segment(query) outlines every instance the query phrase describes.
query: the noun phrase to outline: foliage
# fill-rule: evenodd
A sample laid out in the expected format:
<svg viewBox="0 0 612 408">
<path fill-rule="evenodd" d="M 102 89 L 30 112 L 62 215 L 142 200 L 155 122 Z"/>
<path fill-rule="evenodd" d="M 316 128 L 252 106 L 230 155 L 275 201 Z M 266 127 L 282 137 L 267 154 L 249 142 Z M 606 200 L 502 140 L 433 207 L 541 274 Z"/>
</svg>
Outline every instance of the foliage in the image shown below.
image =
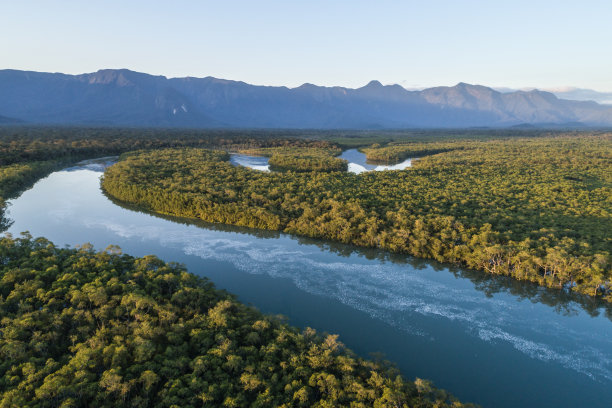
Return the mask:
<svg viewBox="0 0 612 408">
<path fill-rule="evenodd" d="M 222 148 L 230 150 L 273 148 L 286 151 L 288 148 L 318 151 L 323 148 L 331 154 L 339 149 L 328 142 L 317 140 L 302 140 L 295 138 L 296 132 L 271 132 L 251 131 L 197 130 L 131 129 L 127 128 L 25 127 L 0 127 L 0 230 L 6 229 L 9 223 L 4 217 L 4 200 L 24 190 L 38 179 L 63 165 L 84 159 L 119 154 L 139 149 L 150 149 L 192 146 L 199 147 Z M 311 166 L 316 166 L 314 160 Z"/>
<path fill-rule="evenodd" d="M 416 158 L 441 153 L 455 149 L 460 148 L 456 142 L 451 144 L 453 146 L 448 148 L 440 147 L 436 148 L 433 142 L 428 143 L 392 144 L 382 147 L 376 144 L 368 148 L 362 148 L 361 151 L 366 154 L 367 160 L 372 163 L 378 163 L 391 164 L 399 162 L 409 158 Z"/>
<path fill-rule="evenodd" d="M 129 157 L 107 169 L 102 186 L 112 197 L 162 213 L 198 218 L 208 221 L 275 230 L 406 253 L 419 257 L 454 263 L 545 285 L 612 299 L 611 285 L 612 178 L 611 135 L 577 136 L 459 141 L 433 141 L 419 146 L 399 147 L 402 151 L 420 149 L 441 150 L 445 152 L 418 159 L 410 170 L 363 173 L 359 175 L 338 172 L 282 173 L 263 173 L 232 165 L 204 150 L 188 149 L 143 152 Z"/>
<path fill-rule="evenodd" d="M 316 171 L 323 171 L 327 172 L 336 171 L 346 171 L 348 167 L 347 161 L 334 157 L 341 153 L 341 149 L 331 144 L 322 142 L 317 145 L 313 143 L 308 147 L 280 147 L 249 149 L 243 149 L 239 153 L 269 157 L 269 164 L 272 170 L 277 171 L 295 171 L 299 172 Z"/>
<path fill-rule="evenodd" d="M 57 168 L 58 162 L 54 160 L 49 160 L 45 161 L 41 161 L 13 164 L 4 166 L 0 166 L 0 231 L 7 229 L 11 223 L 4 217 L 5 199 L 9 198 L 17 194 L 24 189 L 31 185 L 40 178 Z"/>
<path fill-rule="evenodd" d="M 0 197 L 9 197 L 19 191 L 24 186 L 32 183 L 55 168 L 57 165 L 56 161 L 50 160 L 48 161 L 41 161 L 15 164 L 4 166 L 0 166 Z"/>
<path fill-rule="evenodd" d="M 133 150 L 178 147 L 197 147 L 220 148 L 231 150 L 266 148 L 325 148 L 331 151 L 335 147 L 328 142 L 317 140 L 304 140 L 296 138 L 299 133 L 286 131 L 280 132 L 260 131 L 192 130 L 144 129 L 118 128 L 56 128 L 0 127 L 0 165 L 25 162 L 64 159 L 74 160 L 119 154 Z"/>
<path fill-rule="evenodd" d="M 94 252 L 88 244 L 78 249 L 58 248 L 45 239 L 26 236 L 20 239 L 4 238 L 0 240 L 0 405 L 4 407 L 209 407 L 302 407 L 458 407 L 465 406 L 443 391 L 434 389 L 429 382 L 418 379 L 413 383 L 406 382 L 389 366 L 357 358 L 338 341 L 335 335 L 320 336 L 308 328 L 302 332 L 240 303 L 226 293 L 216 290 L 210 282 L 188 273 L 179 265 L 166 263 L 153 256 L 135 258 L 121 254 L 119 248 L 110 246 L 105 252 Z"/>
</svg>

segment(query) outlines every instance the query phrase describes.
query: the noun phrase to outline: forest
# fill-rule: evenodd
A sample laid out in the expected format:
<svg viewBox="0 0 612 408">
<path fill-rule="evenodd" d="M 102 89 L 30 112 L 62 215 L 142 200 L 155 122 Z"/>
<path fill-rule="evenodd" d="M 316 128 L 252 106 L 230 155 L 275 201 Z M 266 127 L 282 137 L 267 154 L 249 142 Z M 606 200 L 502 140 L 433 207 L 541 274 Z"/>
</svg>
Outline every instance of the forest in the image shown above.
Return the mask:
<svg viewBox="0 0 612 408">
<path fill-rule="evenodd" d="M 102 185 L 107 193 L 119 200 L 161 213 L 202 219 L 207 221 L 274 230 L 382 249 L 464 266 L 564 290 L 568 290 L 612 300 L 610 260 L 612 221 L 612 134 L 548 135 L 528 138 L 442 139 L 408 142 L 393 141 L 379 146 L 371 145 L 363 151 L 374 159 L 422 156 L 406 171 L 369 172 L 357 175 L 341 171 L 288 171 L 265 173 L 231 165 L 222 153 L 204 149 L 167 149 L 129 153 L 106 171 Z"/>
<path fill-rule="evenodd" d="M 282 316 L 266 316 L 239 302 L 230 294 L 215 289 L 211 283 L 188 272 L 178 264 L 167 264 L 153 256 L 138 259 L 122 254 L 119 248 L 111 245 L 106 251 L 94 252 L 89 244 L 75 249 L 58 248 L 44 238 L 34 239 L 27 234 L 15 239 L 9 235 L 0 240 L 0 407 L 76 407 L 80 406 L 123 407 L 167 406 L 172 407 L 314 406 L 325 407 L 467 407 L 445 391 L 435 388 L 428 380 L 405 381 L 390 362 L 358 358 L 333 335 L 320 334 L 309 328 L 302 330 L 286 325 Z M 297 139 L 294 134 L 273 136 L 260 132 L 194 131 L 122 129 L 0 127 L 0 202 L 15 196 L 51 172 L 80 160 L 145 149 L 193 146 L 210 148 L 217 160 L 228 160 L 225 150 L 258 149 L 316 149 L 315 156 L 332 157 L 339 152 L 329 141 Z M 2 212 L 2 231 L 11 225 Z"/>
<path fill-rule="evenodd" d="M 293 148 L 329 150 L 332 145 L 328 141 L 299 139 L 301 133 L 287 132 L 256 131 L 198 130 L 108 128 L 51 127 L 35 127 L 9 126 L 0 128 L 0 229 L 5 229 L 9 222 L 4 217 L 4 202 L 30 186 L 37 180 L 55 170 L 80 160 L 118 154 L 140 149 L 154 149 L 176 147 L 203 147 L 233 151 L 244 149 Z M 324 157 L 331 156 L 331 152 Z"/>
<path fill-rule="evenodd" d="M 347 161 L 336 157 L 343 151 L 337 146 L 330 143 L 310 143 L 310 145 L 305 147 L 294 146 L 288 147 L 283 146 L 277 147 L 242 149 L 237 150 L 241 153 L 249 155 L 269 157 L 269 162 L 270 168 L 274 171 L 290 171 L 299 172 L 322 171 L 326 172 L 339 171 L 346 171 L 348 167 Z"/>
<path fill-rule="evenodd" d="M 610 300 L 612 182 L 612 135 L 604 132 L 445 131 L 433 132 L 198 131 L 182 130 L 0 127 L 0 198 L 13 197 L 52 171 L 84 159 L 122 154 L 120 161 L 106 171 L 102 186 L 112 198 L 160 213 L 290 233 L 429 258 Z M 281 318 L 263 315 L 176 264 L 167 264 L 152 256 L 138 259 L 122 254 L 117 246 L 98 253 L 86 245 L 77 249 L 58 248 L 44 238 L 4 237 L 0 244 L 0 406 L 72 407 L 76 406 L 293 406 L 462 407 L 462 403 L 425 380 L 406 381 L 389 363 L 359 359 L 334 336 L 289 327 Z M 409 170 L 350 174 L 337 155 L 346 147 L 360 147 L 371 161 L 386 162 L 418 157 Z M 263 173 L 229 164 L 231 151 L 268 156 L 275 172 Z"/>
<path fill-rule="evenodd" d="M 263 315 L 253 308 L 240 303 L 227 293 L 216 289 L 209 281 L 189 273 L 178 264 L 165 263 L 154 256 L 136 258 L 123 254 L 118 247 L 112 246 L 98 253 L 87 245 L 72 249 L 57 247 L 45 239 L 24 235 L 20 238 L 6 237 L 0 239 L 0 406 L 7 407 L 242 407 L 468 407 L 444 391 L 436 389 L 426 380 L 405 381 L 389 363 L 363 360 L 357 357 L 332 335 L 320 334 L 309 328 L 300 331 L 276 317 Z"/>
</svg>

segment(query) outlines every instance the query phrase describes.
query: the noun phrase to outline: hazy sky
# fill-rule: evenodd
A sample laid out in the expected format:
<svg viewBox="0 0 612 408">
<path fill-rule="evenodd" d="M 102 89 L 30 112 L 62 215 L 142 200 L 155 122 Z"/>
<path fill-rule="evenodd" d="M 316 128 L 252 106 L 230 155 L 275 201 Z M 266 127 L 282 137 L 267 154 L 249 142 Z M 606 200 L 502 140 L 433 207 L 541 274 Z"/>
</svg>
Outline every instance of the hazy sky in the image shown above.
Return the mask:
<svg viewBox="0 0 612 408">
<path fill-rule="evenodd" d="M 362 86 L 374 78 L 386 84 L 397 83 L 407 88 L 455 84 L 460 81 L 491 86 L 551 88 L 570 85 L 612 92 L 612 1 L 542 1 L 536 0 L 490 1 L 358 1 L 289 0 L 279 1 L 158 1 L 154 0 L 54 1 L 0 0 L 0 68 L 72 73 L 92 72 L 102 68 L 124 68 L 168 76 L 212 76 L 243 81 L 255 84 L 297 86 L 305 82 L 321 85 Z"/>
</svg>

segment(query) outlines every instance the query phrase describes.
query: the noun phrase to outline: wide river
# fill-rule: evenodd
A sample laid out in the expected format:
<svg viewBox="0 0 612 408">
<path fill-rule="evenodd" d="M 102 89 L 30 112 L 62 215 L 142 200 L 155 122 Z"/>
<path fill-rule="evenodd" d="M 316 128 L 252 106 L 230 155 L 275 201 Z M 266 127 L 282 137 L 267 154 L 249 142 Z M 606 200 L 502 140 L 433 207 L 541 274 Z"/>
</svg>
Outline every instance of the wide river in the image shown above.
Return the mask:
<svg viewBox="0 0 612 408">
<path fill-rule="evenodd" d="M 282 234 L 208 224 L 152 215 L 116 205 L 101 192 L 99 179 L 108 160 L 89 161 L 52 174 L 9 203 L 8 217 L 14 221 L 9 230 L 14 236 L 25 230 L 33 235 L 47 237 L 59 246 L 91 243 L 99 250 L 116 243 L 127 253 L 137 256 L 154 254 L 166 260 L 184 263 L 192 273 L 209 277 L 217 286 L 237 294 L 241 301 L 252 304 L 264 312 L 285 315 L 291 324 L 339 334 L 342 342 L 362 356 L 379 351 L 396 364 L 405 376 L 427 378 L 466 401 L 476 402 L 488 407 L 612 407 L 612 321 L 603 306 L 594 301 L 476 272 L 384 253 Z"/>
</svg>

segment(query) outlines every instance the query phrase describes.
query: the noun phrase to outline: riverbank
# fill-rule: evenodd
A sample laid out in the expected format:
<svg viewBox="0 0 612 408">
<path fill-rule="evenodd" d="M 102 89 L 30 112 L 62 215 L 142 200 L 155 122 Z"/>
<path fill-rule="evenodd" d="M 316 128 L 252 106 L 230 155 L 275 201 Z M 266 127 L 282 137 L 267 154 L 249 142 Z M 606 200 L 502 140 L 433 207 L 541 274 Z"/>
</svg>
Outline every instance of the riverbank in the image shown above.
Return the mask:
<svg viewBox="0 0 612 408">
<path fill-rule="evenodd" d="M 103 183 L 104 189 L 117 199 L 165 214 L 198 218 L 207 221 L 281 231 L 410 254 L 414 256 L 458 264 L 547 286 L 612 299 L 610 288 L 610 219 L 607 215 L 606 192 L 611 190 L 606 170 L 609 164 L 602 149 L 610 139 L 568 139 L 558 140 L 517 140 L 500 142 L 472 143 L 470 147 L 420 159 L 417 166 L 406 172 L 374 172 L 354 175 L 341 172 L 325 173 L 263 173 L 229 165 L 225 160 L 198 150 L 168 150 L 144 153 L 129 157 L 107 170 Z M 568 161 L 566 157 L 569 147 L 582 150 L 584 157 Z M 556 157 L 553 161 L 542 161 L 541 156 Z"/>
<path fill-rule="evenodd" d="M 237 295 L 241 302 L 254 305 L 265 313 L 285 315 L 293 326 L 315 328 L 320 332 L 339 333 L 341 341 L 364 358 L 377 351 L 397 364 L 405 378 L 424 377 L 466 401 L 506 408 L 518 406 L 533 408 L 552 404 L 559 407 L 588 406 L 606 408 L 612 388 L 612 364 L 606 356 L 612 345 L 612 327 L 605 307 L 595 299 L 538 287 L 529 283 L 386 252 L 267 231 L 212 224 L 172 217 L 165 218 L 119 206 L 102 195 L 97 165 L 79 169 L 72 166 L 69 171 L 56 171 L 10 202 L 8 215 L 14 222 L 9 231 L 16 236 L 27 229 L 35 236 L 46 236 L 60 246 L 90 243 L 100 251 L 112 243 L 138 258 L 154 253 L 167 262 L 178 261 L 197 274 L 206 271 L 206 276 L 219 287 Z"/>
</svg>

